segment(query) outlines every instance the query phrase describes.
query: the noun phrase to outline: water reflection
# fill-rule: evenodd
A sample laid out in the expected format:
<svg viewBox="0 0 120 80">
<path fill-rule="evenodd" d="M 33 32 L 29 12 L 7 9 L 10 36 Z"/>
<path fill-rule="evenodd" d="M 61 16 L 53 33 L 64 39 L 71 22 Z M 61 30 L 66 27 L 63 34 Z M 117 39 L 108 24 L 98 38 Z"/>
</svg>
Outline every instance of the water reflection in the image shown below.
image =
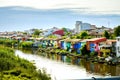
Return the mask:
<svg viewBox="0 0 120 80">
<path fill-rule="evenodd" d="M 71 56 L 58 54 L 49 54 L 44 52 L 42 53 L 37 53 L 37 55 L 31 54 L 25 54 L 22 52 L 21 51 L 22 55 L 20 55 L 20 53 L 18 50 L 17 54 L 25 58 L 29 60 L 35 60 L 36 66 L 39 68 L 43 68 L 44 66 L 47 70 L 49 74 L 50 73 L 53 76 L 58 79 L 78 79 L 89 78 L 94 76 L 95 77 L 111 76 L 120 76 L 120 66 L 112 66 L 104 64 L 94 63 L 87 61 L 83 59 Z M 32 51 L 28 52 L 31 53 L 31 52 Z M 36 56 L 39 55 L 41 56 Z M 34 52 L 33 50 L 32 52 Z"/>
<path fill-rule="evenodd" d="M 75 65 L 85 68 L 85 69 L 88 73 L 97 74 L 104 76 L 120 76 L 120 71 L 119 73 L 120 69 L 120 66 L 113 66 L 105 64 L 95 63 L 87 61 L 84 59 L 83 59 L 76 57 L 65 55 L 55 54 L 51 54 L 43 53 L 45 55 L 47 56 L 44 56 L 40 54 L 43 54 L 41 53 L 39 53 L 40 55 L 47 58 L 58 61 L 60 61 L 65 62 L 70 64 L 68 65 Z"/>
</svg>

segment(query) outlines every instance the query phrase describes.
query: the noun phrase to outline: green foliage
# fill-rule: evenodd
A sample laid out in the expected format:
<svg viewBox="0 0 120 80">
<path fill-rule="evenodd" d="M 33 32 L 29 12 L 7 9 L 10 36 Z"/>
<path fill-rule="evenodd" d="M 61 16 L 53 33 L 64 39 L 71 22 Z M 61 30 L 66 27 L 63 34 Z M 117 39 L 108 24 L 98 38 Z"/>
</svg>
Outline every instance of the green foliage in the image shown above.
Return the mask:
<svg viewBox="0 0 120 80">
<path fill-rule="evenodd" d="M 88 37 L 88 33 L 86 31 L 82 31 L 80 34 L 81 39 L 84 39 Z"/>
<path fill-rule="evenodd" d="M 3 45 L 11 47 L 17 43 L 17 40 L 4 39 L 0 39 L 0 44 L 4 44 Z"/>
<path fill-rule="evenodd" d="M 5 58 L 0 58 L 0 71 L 9 70 L 14 68 L 15 64 L 12 62 L 14 60 L 11 60 L 8 58 L 9 59 Z"/>
<path fill-rule="evenodd" d="M 40 33 L 43 33 L 38 29 L 36 29 L 33 34 L 35 36 L 33 37 L 38 37 Z"/>
<path fill-rule="evenodd" d="M 48 76 L 47 74 L 46 76 L 46 70 L 44 69 L 42 70 L 38 70 L 38 75 L 36 76 L 40 78 L 40 80 L 51 80 L 51 78 L 49 77 L 45 77 Z M 50 76 L 51 75 L 49 75 L 49 76 Z"/>
<path fill-rule="evenodd" d="M 110 38 L 110 34 L 105 30 L 103 36 L 104 34 L 104 38 L 105 36 L 108 40 Z"/>
<path fill-rule="evenodd" d="M 62 39 L 64 39 L 68 38 L 68 36 L 62 36 Z"/>
<path fill-rule="evenodd" d="M 14 50 L 10 48 L 6 48 L 0 47 L 0 80 L 49 80 L 51 79 L 49 75 L 48 76 L 44 70 L 43 69 L 43 73 L 42 70 L 36 71 L 36 67 L 34 66 L 33 65 L 33 64 L 28 61 L 24 59 L 19 58 L 19 57 L 14 55 Z"/>
<path fill-rule="evenodd" d="M 115 35 L 113 34 L 111 34 L 110 37 L 112 39 L 116 39 Z"/>
<path fill-rule="evenodd" d="M 27 41 L 23 41 L 25 42 L 21 42 L 20 45 L 22 48 L 31 48 L 33 43 L 34 42 Z"/>
<path fill-rule="evenodd" d="M 95 55 L 95 52 L 91 52 L 90 55 L 91 57 Z"/>
<path fill-rule="evenodd" d="M 53 35 L 49 35 L 48 38 L 57 38 L 57 36 Z"/>
<path fill-rule="evenodd" d="M 120 25 L 118 26 L 114 29 L 114 35 L 117 36 L 115 37 L 120 36 Z"/>
<path fill-rule="evenodd" d="M 76 39 L 77 36 L 71 36 L 70 38 L 72 39 Z"/>
<path fill-rule="evenodd" d="M 71 35 L 72 33 L 67 30 L 68 29 L 63 27 L 62 30 L 64 30 L 64 36 L 68 36 L 67 37 Z"/>
<path fill-rule="evenodd" d="M 27 32 L 23 32 L 24 35 L 27 35 Z"/>
<path fill-rule="evenodd" d="M 12 41 L 10 40 L 6 40 L 4 43 L 4 45 L 8 46 L 12 46 Z"/>
<path fill-rule="evenodd" d="M 68 32 L 66 28 L 64 27 L 61 29 L 65 31 L 63 32 Z"/>
<path fill-rule="evenodd" d="M 59 51 L 61 52 L 59 53 L 65 54 L 69 52 L 63 49 Z"/>
<path fill-rule="evenodd" d="M 91 38 L 86 31 L 84 31 L 80 32 L 80 33 L 70 37 L 72 38 L 70 39 L 82 39 Z"/>
<path fill-rule="evenodd" d="M 89 53 L 91 52 L 86 49 L 86 45 L 85 45 L 81 47 L 80 50 L 83 56 L 84 55 L 85 57 L 85 55 L 89 55 Z"/>
<path fill-rule="evenodd" d="M 0 44 L 4 44 L 4 40 L 3 39 L 1 40 L 0 38 Z"/>
</svg>

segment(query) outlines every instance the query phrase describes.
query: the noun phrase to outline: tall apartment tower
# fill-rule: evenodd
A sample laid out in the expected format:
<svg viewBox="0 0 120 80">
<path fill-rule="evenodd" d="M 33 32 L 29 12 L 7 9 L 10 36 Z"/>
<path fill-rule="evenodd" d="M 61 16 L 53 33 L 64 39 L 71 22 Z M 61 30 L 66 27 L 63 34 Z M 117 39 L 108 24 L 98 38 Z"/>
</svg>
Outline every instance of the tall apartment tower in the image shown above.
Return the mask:
<svg viewBox="0 0 120 80">
<path fill-rule="evenodd" d="M 75 28 L 75 33 L 79 33 L 81 31 L 82 21 L 76 21 Z"/>
</svg>

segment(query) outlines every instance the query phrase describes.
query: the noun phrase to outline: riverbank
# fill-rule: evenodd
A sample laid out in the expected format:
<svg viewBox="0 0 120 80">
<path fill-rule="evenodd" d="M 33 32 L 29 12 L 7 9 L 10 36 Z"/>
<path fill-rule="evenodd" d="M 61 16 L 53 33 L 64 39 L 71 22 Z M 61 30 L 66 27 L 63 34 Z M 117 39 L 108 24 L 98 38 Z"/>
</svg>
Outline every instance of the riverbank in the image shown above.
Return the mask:
<svg viewBox="0 0 120 80">
<path fill-rule="evenodd" d="M 87 61 L 84 59 L 79 58 L 75 58 L 69 57 L 65 55 L 64 56 L 57 54 L 59 55 L 53 54 L 41 53 L 37 54 L 31 53 L 34 51 L 27 51 L 23 50 L 25 51 L 16 50 L 16 55 L 18 55 L 23 58 L 34 62 L 36 67 L 38 68 L 36 69 L 40 69 L 45 68 L 48 74 L 49 72 L 50 76 L 51 74 L 52 80 L 65 80 L 74 79 L 72 80 L 77 79 L 82 79 L 80 80 L 88 79 L 88 80 L 92 78 L 93 77 L 98 78 L 102 78 L 100 79 L 107 77 L 111 78 L 112 77 L 116 76 L 120 76 L 120 71 L 119 73 L 120 67 L 120 66 L 116 65 L 118 66 L 114 66 L 103 64 L 95 63 Z"/>
<path fill-rule="evenodd" d="M 109 55 L 106 53 L 102 54 L 101 52 L 101 55 L 98 55 L 98 53 L 94 51 L 92 52 L 91 52 L 86 49 L 86 45 L 83 45 L 79 50 L 77 49 L 78 52 L 76 52 L 76 49 L 71 49 L 71 51 L 69 50 L 63 49 L 59 47 L 56 47 L 54 43 L 54 45 L 55 46 L 49 46 L 48 43 L 44 44 L 43 43 L 45 42 L 37 41 L 39 42 L 29 41 L 21 41 L 18 39 L 19 40 L 4 39 L 0 39 L 0 44 L 5 45 L 3 46 L 16 47 L 20 49 L 32 49 L 37 48 L 36 52 L 35 50 L 35 54 L 36 54 L 38 50 L 42 53 L 43 52 L 51 54 L 57 54 L 66 55 L 72 57 L 70 56 L 76 57 L 83 58 L 87 60 L 88 61 L 94 62 L 103 63 L 110 65 L 120 65 L 120 57 L 116 57 L 115 54 L 109 54 Z M 53 44 L 53 43 L 49 43 L 52 44 Z"/>
<path fill-rule="evenodd" d="M 20 58 L 18 57 L 20 56 L 15 56 L 14 52 L 15 53 L 13 49 L 5 47 L 1 47 L 0 45 L 0 79 L 3 80 L 51 80 L 50 76 L 46 74 L 47 73 L 43 70 L 44 71 L 40 70 L 36 70 L 36 67 L 33 65 L 34 64 L 24 59 Z"/>
<path fill-rule="evenodd" d="M 120 60 L 119 56 L 118 58 L 114 56 L 114 57 L 109 56 L 105 58 L 105 57 L 96 56 L 94 53 L 94 55 L 90 54 L 92 55 L 85 55 L 72 53 L 68 51 L 55 48 L 41 48 L 37 49 L 32 53 L 37 54 L 41 54 L 43 55 L 48 54 L 52 54 L 64 56 L 68 56 L 74 58 L 79 58 L 84 59 L 89 62 L 93 62 L 97 63 L 110 65 L 113 66 L 120 65 Z M 42 54 L 43 52 L 45 54 Z"/>
</svg>

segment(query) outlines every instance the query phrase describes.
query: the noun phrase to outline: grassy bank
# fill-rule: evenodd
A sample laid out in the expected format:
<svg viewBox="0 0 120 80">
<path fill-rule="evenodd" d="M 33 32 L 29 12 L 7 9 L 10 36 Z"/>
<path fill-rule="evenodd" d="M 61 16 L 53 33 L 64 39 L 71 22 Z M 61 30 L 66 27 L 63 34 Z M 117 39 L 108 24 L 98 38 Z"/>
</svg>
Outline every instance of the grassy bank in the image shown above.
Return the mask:
<svg viewBox="0 0 120 80">
<path fill-rule="evenodd" d="M 45 71 L 41 71 L 41 70 L 36 71 L 36 67 L 31 63 L 28 61 L 24 59 L 19 58 L 19 57 L 14 55 L 14 50 L 10 48 L 6 48 L 0 47 L 0 80 L 49 80 L 51 79 L 49 75 L 47 75 Z"/>
<path fill-rule="evenodd" d="M 6 46 L 9 47 L 14 47 L 23 48 L 21 49 L 26 48 L 32 48 L 32 46 L 33 42 L 29 41 L 21 41 L 21 42 L 17 40 L 7 39 L 0 39 L 0 45 Z"/>
</svg>

